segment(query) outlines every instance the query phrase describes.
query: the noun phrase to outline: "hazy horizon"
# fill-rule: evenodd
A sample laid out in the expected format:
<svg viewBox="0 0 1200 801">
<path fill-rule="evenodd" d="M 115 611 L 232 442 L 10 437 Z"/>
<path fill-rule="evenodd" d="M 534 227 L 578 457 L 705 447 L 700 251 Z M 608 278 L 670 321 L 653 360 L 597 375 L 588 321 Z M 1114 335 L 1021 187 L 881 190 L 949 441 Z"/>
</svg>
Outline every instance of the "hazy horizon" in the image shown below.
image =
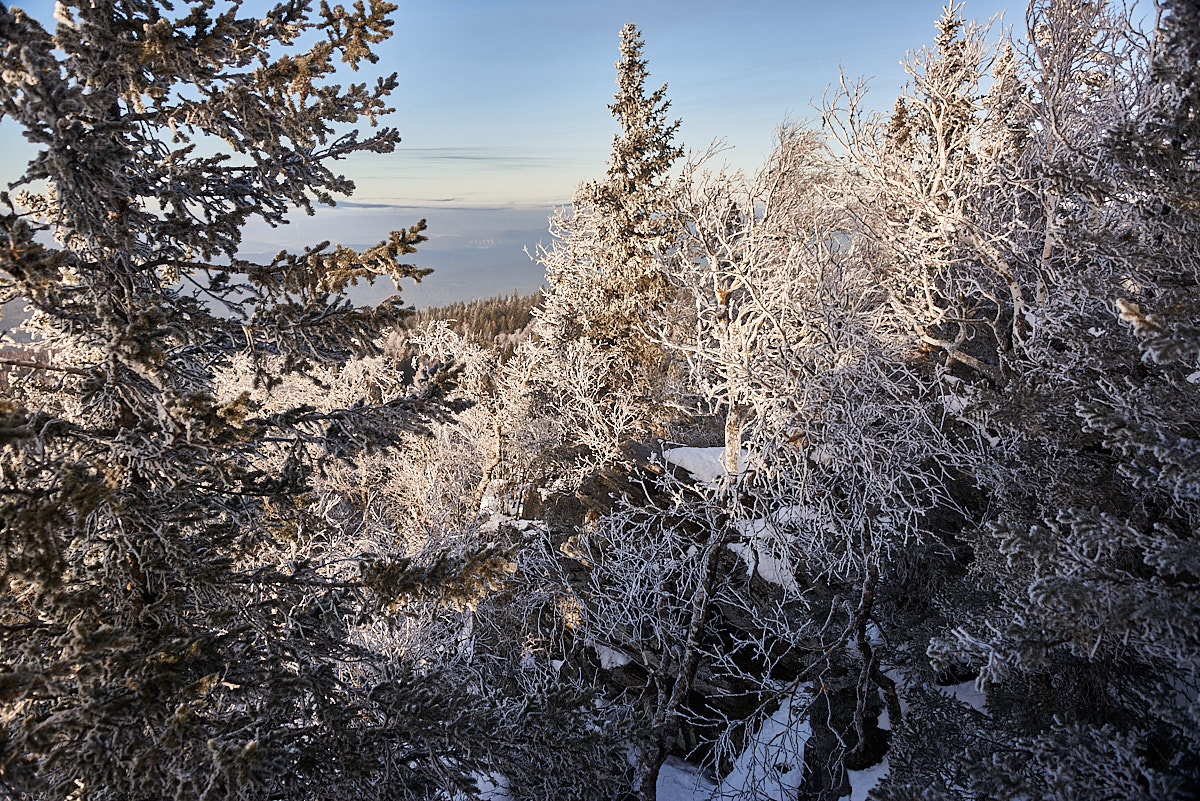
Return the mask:
<svg viewBox="0 0 1200 801">
<path fill-rule="evenodd" d="M 272 229 L 259 221 L 246 226 L 240 254 L 248 258 L 270 257 L 282 249 L 296 250 L 326 240 L 360 250 L 386 239 L 390 231 L 407 228 L 424 218 L 428 224 L 424 234 L 430 238 L 406 261 L 435 270 L 418 284 L 406 280 L 399 289 L 405 303 L 420 308 L 508 294 L 515 290 L 524 295 L 537 290 L 544 280 L 544 270 L 529 254 L 535 254 L 538 243 L 550 243 L 549 219 L 554 207 L 511 206 L 487 207 L 425 207 L 345 202 L 333 208 L 319 208 L 313 216 L 295 215 L 292 224 Z M 378 278 L 374 285 L 361 285 L 351 289 L 350 296 L 356 303 L 376 303 L 395 293 L 389 278 Z"/>
</svg>

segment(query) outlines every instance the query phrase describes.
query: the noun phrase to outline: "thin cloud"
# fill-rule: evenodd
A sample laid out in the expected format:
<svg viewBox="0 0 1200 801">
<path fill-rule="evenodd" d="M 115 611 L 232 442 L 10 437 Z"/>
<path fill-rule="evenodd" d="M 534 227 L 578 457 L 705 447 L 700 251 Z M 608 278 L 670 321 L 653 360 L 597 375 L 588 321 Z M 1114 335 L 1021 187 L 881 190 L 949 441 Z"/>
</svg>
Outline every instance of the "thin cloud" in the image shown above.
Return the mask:
<svg viewBox="0 0 1200 801">
<path fill-rule="evenodd" d="M 395 150 L 396 155 L 409 156 L 425 162 L 462 162 L 483 163 L 503 166 L 508 165 L 526 168 L 533 166 L 555 167 L 564 161 L 566 157 L 543 154 L 534 155 L 511 148 L 497 147 L 479 147 L 462 146 L 458 147 L 402 147 Z"/>
<path fill-rule="evenodd" d="M 462 198 L 453 197 L 449 198 L 442 198 L 420 199 L 403 203 L 377 202 L 337 201 L 336 208 L 374 209 L 386 209 L 409 210 L 420 209 L 430 205 L 440 205 L 460 202 Z"/>
<path fill-rule="evenodd" d="M 445 198 L 408 198 L 394 202 L 383 200 L 372 202 L 338 201 L 336 207 L 318 210 L 318 213 L 334 211 L 341 209 L 392 210 L 403 212 L 422 211 L 455 212 L 480 212 L 484 213 L 499 212 L 539 212 L 549 216 L 557 206 L 569 205 L 571 199 L 564 197 L 548 196 L 531 200 L 513 201 L 494 203 L 463 203 L 464 199 L 459 197 Z"/>
</svg>

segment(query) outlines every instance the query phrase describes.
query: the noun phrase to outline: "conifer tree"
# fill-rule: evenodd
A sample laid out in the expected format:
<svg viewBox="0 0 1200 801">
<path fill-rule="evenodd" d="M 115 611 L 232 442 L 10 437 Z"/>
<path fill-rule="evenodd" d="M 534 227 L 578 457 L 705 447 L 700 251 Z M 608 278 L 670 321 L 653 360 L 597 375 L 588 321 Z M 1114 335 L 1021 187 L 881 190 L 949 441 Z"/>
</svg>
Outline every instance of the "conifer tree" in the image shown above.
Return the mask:
<svg viewBox="0 0 1200 801">
<path fill-rule="evenodd" d="M 627 300 L 639 304 L 658 301 L 664 282 L 660 271 L 655 269 L 655 258 L 670 242 L 662 192 L 669 168 L 682 153 L 682 148 L 671 143 L 681 121 L 668 123 L 666 114 L 670 104 L 665 98 L 666 83 L 647 96 L 645 84 L 648 77 L 647 61 L 642 56 L 643 44 L 639 31 L 632 25 L 626 25 L 621 31 L 620 58 L 616 65 L 618 90 L 609 109 L 621 126 L 620 134 L 615 135 L 606 181 L 586 185 L 583 198 L 597 207 L 602 221 L 600 235 L 609 248 L 614 285 L 608 288 L 611 300 Z M 629 331 L 627 320 L 624 328 L 606 332 L 605 337 L 618 341 L 627 333 L 637 335 L 637 330 Z M 622 292 L 635 298 L 620 298 Z"/>
<path fill-rule="evenodd" d="M 14 360 L 0 400 L 0 789 L 14 797 L 123 799 L 420 797 L 470 786 L 469 772 L 508 764 L 550 770 L 547 752 L 512 744 L 524 718 L 458 680 L 369 648 L 354 632 L 411 595 L 428 602 L 460 593 L 488 571 L 487 557 L 414 559 L 382 549 L 371 553 L 338 550 L 340 522 L 321 503 L 314 482 L 332 461 L 391 444 L 451 408 L 441 401 L 454 372 L 434 363 L 344 405 L 288 403 L 282 376 L 338 369 L 348 358 L 378 352 L 380 329 L 405 315 L 398 295 L 374 307 L 354 307 L 342 293 L 357 280 L 422 276 L 404 260 L 424 238 L 422 221 L 361 252 L 324 243 L 260 263 L 238 257 L 242 226 L 255 218 L 279 226 L 294 207 L 308 211 L 354 189 L 330 164 L 355 152 L 389 153 L 399 138 L 391 128 L 364 137 L 348 126 L 384 115 L 396 75 L 346 86 L 329 83 L 338 61 L 353 69 L 376 59 L 370 49 L 391 34 L 393 4 L 380 0 L 347 8 L 289 0 L 252 15 L 235 3 L 218 12 L 205 0 L 180 6 L 138 0 L 62 1 L 53 33 L 18 8 L 0 7 L 0 113 L 41 148 L 12 193 L 1 195 L 0 300 L 23 298 L 32 309 L 39 357 Z M 236 368 L 249 374 L 247 392 L 231 393 L 221 377 Z M 542 709 L 534 696 L 519 709 Z"/>
<path fill-rule="evenodd" d="M 665 355 L 652 330 L 654 315 L 670 305 L 671 289 L 661 269 L 660 258 L 671 249 L 673 239 L 666 214 L 665 183 L 670 167 L 683 151 L 672 142 L 680 121 L 668 122 L 665 84 L 652 92 L 645 90 L 648 73 L 640 32 L 630 24 L 621 30 L 620 59 L 616 64 L 618 89 L 609 108 L 621 127 L 614 139 L 606 179 L 585 183 L 576 191 L 571 210 L 558 213 L 552 220 L 553 245 L 539 255 L 547 271 L 548 288 L 537 330 L 562 359 L 577 359 L 573 351 L 597 352 L 588 359 L 607 362 L 601 384 L 647 400 L 639 416 L 653 418 L 651 399 L 665 371 Z"/>
</svg>

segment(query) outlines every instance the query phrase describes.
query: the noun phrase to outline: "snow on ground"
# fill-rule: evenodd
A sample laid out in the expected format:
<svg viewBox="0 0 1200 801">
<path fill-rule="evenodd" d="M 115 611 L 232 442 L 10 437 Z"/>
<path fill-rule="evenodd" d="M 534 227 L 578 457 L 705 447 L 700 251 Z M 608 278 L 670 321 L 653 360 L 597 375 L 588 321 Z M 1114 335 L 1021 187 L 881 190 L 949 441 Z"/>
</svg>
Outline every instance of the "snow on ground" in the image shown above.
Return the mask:
<svg viewBox="0 0 1200 801">
<path fill-rule="evenodd" d="M 766 581 L 781 587 L 787 591 L 796 594 L 801 592 L 794 573 L 785 562 L 775 557 L 770 546 L 771 522 L 765 519 L 738 521 L 738 527 L 746 542 L 729 544 L 728 548 L 735 553 L 745 562 L 750 573 L 756 572 Z"/>
<path fill-rule="evenodd" d="M 888 758 L 885 756 L 879 764 L 860 771 L 848 771 L 848 776 L 851 786 L 851 793 L 848 801 L 866 801 L 870 791 L 876 787 L 889 772 Z"/>
<path fill-rule="evenodd" d="M 668 757 L 660 769 L 657 784 L 657 801 L 700 801 L 710 799 L 716 787 L 700 769 L 675 757 Z"/>
<path fill-rule="evenodd" d="M 657 787 L 659 801 L 715 801 L 719 799 L 784 799 L 796 797 L 803 774 L 804 745 L 811 733 L 809 721 L 793 719 L 790 697 L 761 726 L 750 744 L 736 761 L 730 774 L 716 786 L 699 768 L 675 758 L 669 758 L 660 771 Z M 849 771 L 847 777 L 851 787 L 849 801 L 866 801 L 868 794 L 888 775 L 889 767 L 886 756 L 880 763 L 860 771 Z"/>
<path fill-rule="evenodd" d="M 791 707 L 793 697 L 788 697 L 772 715 L 763 722 L 752 741 L 734 763 L 733 768 L 720 784 L 715 798 L 796 798 L 803 771 L 804 746 L 812 731 L 808 721 L 794 718 Z"/>
<path fill-rule="evenodd" d="M 727 474 L 722 461 L 725 452 L 723 447 L 680 447 L 664 451 L 664 457 L 668 463 L 681 467 L 690 474 L 696 481 L 709 486 L 715 485 Z M 739 457 L 739 462 L 744 464 L 749 454 L 743 450 Z"/>
<path fill-rule="evenodd" d="M 764 519 L 742 521 L 738 524 L 745 542 L 732 544 L 728 547 L 745 562 L 749 571 L 756 571 L 765 580 L 793 592 L 799 591 L 794 575 L 785 563 L 775 557 L 770 547 L 771 523 Z M 680 447 L 665 451 L 664 456 L 667 462 L 683 468 L 698 482 L 711 486 L 715 485 L 727 474 L 721 459 L 725 452 L 723 447 Z M 743 464 L 748 457 L 748 451 L 743 451 L 740 458 Z"/>
<path fill-rule="evenodd" d="M 632 657 L 619 650 L 604 645 L 600 643 L 592 643 L 598 657 L 602 668 L 606 670 L 612 670 L 632 662 Z"/>
<path fill-rule="evenodd" d="M 480 791 L 480 801 L 510 801 L 511 797 L 509 793 L 507 779 L 497 774 L 486 776 L 477 776 L 477 785 Z"/>
<path fill-rule="evenodd" d="M 470 796 L 460 791 L 455 791 L 450 797 L 451 801 L 466 801 L 470 798 L 480 801 L 511 801 L 507 780 L 504 776 L 494 773 L 486 774 L 475 772 L 471 774 L 479 791 L 479 796 Z M 442 793 L 439 798 L 447 798 Z"/>
</svg>

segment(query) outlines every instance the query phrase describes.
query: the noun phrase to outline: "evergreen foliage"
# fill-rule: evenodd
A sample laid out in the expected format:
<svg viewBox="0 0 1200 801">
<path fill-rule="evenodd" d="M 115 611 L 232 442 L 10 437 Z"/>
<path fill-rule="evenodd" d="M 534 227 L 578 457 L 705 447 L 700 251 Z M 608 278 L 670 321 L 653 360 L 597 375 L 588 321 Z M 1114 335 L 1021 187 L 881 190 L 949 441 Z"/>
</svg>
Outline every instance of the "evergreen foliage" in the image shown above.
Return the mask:
<svg viewBox="0 0 1200 801">
<path fill-rule="evenodd" d="M 473 778 L 506 765 L 514 786 L 544 786 L 567 758 L 590 762 L 601 777 L 613 762 L 577 754 L 567 738 L 536 722 L 547 704 L 563 722 L 580 703 L 553 688 L 525 700 L 373 644 L 362 632 L 410 602 L 433 607 L 469 603 L 503 566 L 494 553 L 446 546 L 414 556 L 383 535 L 366 551 L 347 541 L 345 518 L 323 501 L 327 479 L 347 460 L 401 444 L 465 404 L 447 397 L 458 371 L 436 361 L 402 365 L 349 393 L 326 391 L 323 403 L 303 395 L 303 373 L 346 390 L 347 360 L 380 353 L 379 332 L 407 314 L 397 295 L 374 307 L 355 308 L 341 294 L 351 284 L 381 276 L 418 278 L 427 272 L 403 262 L 425 238 L 423 221 L 362 252 L 323 244 L 257 264 L 237 256 L 241 227 L 254 217 L 278 226 L 293 207 L 308 210 L 354 188 L 328 165 L 354 151 L 389 152 L 398 139 L 391 128 L 363 137 L 347 126 L 385 114 L 396 76 L 344 87 L 327 82 L 337 59 L 353 68 L 375 60 L 369 49 L 391 33 L 390 2 L 328 7 L 287 1 L 251 17 L 235 4 L 217 14 L 209 3 L 65 2 L 53 34 L 17 8 L 0 8 L 0 110 L 42 149 L 25 171 L 20 194 L 4 194 L 1 300 L 26 299 L 40 355 L 32 365 L 10 358 L 0 415 L 0 788 L 13 797 L 125 799 L 423 797 L 471 789 Z M 557 757 L 533 745 L 540 736 L 558 741 Z"/>
<path fill-rule="evenodd" d="M 663 350 L 651 326 L 655 315 L 671 303 L 671 288 L 660 266 L 660 256 L 670 251 L 675 233 L 666 219 L 665 183 L 670 169 L 683 150 L 672 141 L 680 123 L 667 121 L 666 84 L 647 95 L 648 72 L 640 32 L 631 24 L 621 30 L 620 59 L 616 64 L 618 89 L 609 108 L 622 129 L 614 137 L 606 179 L 582 184 L 574 195 L 571 209 L 558 212 L 550 227 L 556 241 L 539 255 L 546 268 L 548 287 L 540 314 L 539 334 L 561 358 L 573 347 L 599 351 L 592 358 L 609 362 L 607 379 L 648 398 L 654 395 L 666 368 Z"/>
</svg>

